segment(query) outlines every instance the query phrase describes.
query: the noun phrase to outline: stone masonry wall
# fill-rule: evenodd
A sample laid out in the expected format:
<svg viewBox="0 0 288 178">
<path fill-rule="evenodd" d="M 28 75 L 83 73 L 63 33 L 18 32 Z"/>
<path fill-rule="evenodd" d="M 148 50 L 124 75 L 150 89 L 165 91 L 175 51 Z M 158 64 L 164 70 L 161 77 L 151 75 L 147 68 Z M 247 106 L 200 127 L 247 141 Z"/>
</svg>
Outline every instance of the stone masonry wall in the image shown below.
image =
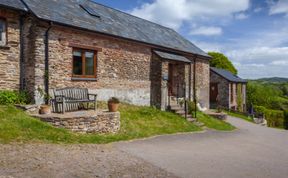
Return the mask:
<svg viewBox="0 0 288 178">
<path fill-rule="evenodd" d="M 157 59 L 152 62 L 151 48 L 141 44 L 99 35 L 92 33 L 57 26 L 53 26 L 50 32 L 49 49 L 49 67 L 50 73 L 49 80 L 50 89 L 68 87 L 87 87 L 94 93 L 99 95 L 99 100 L 106 100 L 110 97 L 114 96 L 118 97 L 122 100 L 135 104 L 142 105 L 149 105 L 157 102 L 159 106 L 163 97 L 156 98 L 161 95 L 161 90 L 163 82 L 162 79 L 164 74 L 158 73 L 162 66 L 165 68 L 165 63 L 157 63 Z M 31 16 L 25 18 L 24 29 L 24 58 L 25 62 L 24 69 L 24 84 L 26 88 L 32 95 L 35 103 L 39 104 L 43 102 L 43 98 L 39 95 L 38 89 L 44 90 L 45 60 L 45 35 L 48 25 L 38 20 Z M 0 47 L 0 89 L 18 90 L 20 83 L 20 30 L 19 13 L 5 9 L 1 9 L 0 17 L 7 19 L 7 36 L 8 42 L 6 47 Z M 97 55 L 98 58 L 97 79 L 93 81 L 88 81 L 84 80 L 80 81 L 73 80 L 72 75 L 72 48 L 70 44 L 75 44 L 94 47 L 101 48 Z M 197 72 L 197 97 L 199 102 L 206 107 L 209 107 L 209 63 L 205 60 L 197 59 L 196 74 Z M 181 71 L 187 74 L 188 67 L 186 66 L 184 70 L 181 66 Z M 152 84 L 156 86 L 152 86 L 151 83 L 155 78 L 159 78 Z M 161 87 L 157 89 L 157 83 Z"/>
<path fill-rule="evenodd" d="M 113 113 L 109 112 L 100 112 L 98 113 L 92 114 L 84 116 L 77 116 L 77 114 L 71 114 L 71 116 L 66 116 L 61 114 L 41 115 L 34 115 L 34 117 L 36 117 L 45 122 L 47 122 L 52 125 L 59 128 L 63 128 L 79 133 L 117 133 L 120 129 L 120 113 L 118 112 Z"/>
<path fill-rule="evenodd" d="M 151 68 L 151 89 L 151 105 L 153 105 L 157 107 L 157 108 L 161 108 L 162 107 L 161 101 L 162 103 L 161 89 L 163 84 L 162 81 L 162 60 L 158 56 L 153 53 L 152 55 Z"/>
<path fill-rule="evenodd" d="M 2 18 L 6 19 L 7 24 L 7 42 L 6 46 L 0 46 L 0 90 L 19 90 L 20 80 L 20 27 L 19 14 L 13 11 L 8 10 L 6 9 L 0 8 L 0 18 Z"/>
<path fill-rule="evenodd" d="M 51 88 L 74 87 L 84 87 L 88 88 L 99 95 L 99 100 L 107 100 L 109 97 L 114 96 L 118 97 L 122 100 L 135 104 L 144 105 L 150 105 L 150 73 L 151 53 L 151 49 L 147 47 L 133 44 L 133 43 L 103 37 L 93 34 L 86 33 L 55 27 L 51 29 L 50 40 L 50 57 L 49 61 L 50 67 L 50 74 L 50 86 Z M 97 81 L 73 81 L 72 76 L 72 47 L 68 47 L 70 43 L 88 46 L 92 46 L 103 49 L 102 51 L 98 51 L 97 58 Z"/>
<path fill-rule="evenodd" d="M 230 94 L 229 86 L 229 82 L 222 77 L 218 75 L 213 72 L 210 72 L 210 82 L 213 83 L 218 83 L 218 97 L 219 103 L 222 107 L 229 108 L 229 103 L 230 99 L 229 92 Z"/>
<path fill-rule="evenodd" d="M 115 96 L 127 102 L 140 105 L 150 105 L 150 75 L 151 49 L 147 47 L 111 38 L 108 38 L 91 33 L 54 26 L 50 30 L 49 47 L 49 81 L 50 89 L 56 88 L 73 87 L 82 87 L 89 88 L 91 93 L 98 93 L 98 100 L 108 100 L 110 97 Z M 38 87 L 44 89 L 44 64 L 45 60 L 44 51 L 44 35 L 47 27 L 37 24 L 37 21 L 32 23 L 38 26 L 32 25 L 30 27 L 30 31 L 32 32 L 34 40 L 30 40 L 31 46 L 34 46 L 34 51 L 27 52 L 27 64 L 26 69 L 31 68 L 26 76 L 27 85 L 30 91 L 34 91 L 35 103 L 41 103 L 42 101 L 37 91 Z M 85 80 L 73 80 L 72 73 L 72 49 L 71 44 L 75 44 L 84 46 L 95 47 L 102 49 L 97 54 L 97 78 L 89 81 Z"/>
<path fill-rule="evenodd" d="M 196 87 L 197 99 L 198 103 L 200 103 L 202 107 L 210 108 L 210 68 L 209 62 L 208 60 L 200 59 L 198 58 L 196 61 Z"/>
</svg>

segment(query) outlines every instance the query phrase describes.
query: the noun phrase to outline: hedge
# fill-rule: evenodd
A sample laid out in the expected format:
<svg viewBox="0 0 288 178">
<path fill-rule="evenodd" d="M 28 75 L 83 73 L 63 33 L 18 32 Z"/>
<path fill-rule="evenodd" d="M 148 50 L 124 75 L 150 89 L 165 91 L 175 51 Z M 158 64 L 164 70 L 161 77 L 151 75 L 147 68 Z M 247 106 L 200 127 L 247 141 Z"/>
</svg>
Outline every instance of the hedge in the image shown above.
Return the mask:
<svg viewBox="0 0 288 178">
<path fill-rule="evenodd" d="M 288 129 L 288 110 L 285 110 L 284 113 L 285 118 L 284 121 L 284 127 L 287 131 Z"/>
<path fill-rule="evenodd" d="M 255 106 L 254 109 L 258 114 L 260 113 L 264 114 L 265 118 L 267 120 L 267 124 L 270 128 L 271 127 L 285 128 L 285 121 L 284 112 L 280 110 L 276 110 L 266 109 L 265 107 L 261 106 Z"/>
</svg>

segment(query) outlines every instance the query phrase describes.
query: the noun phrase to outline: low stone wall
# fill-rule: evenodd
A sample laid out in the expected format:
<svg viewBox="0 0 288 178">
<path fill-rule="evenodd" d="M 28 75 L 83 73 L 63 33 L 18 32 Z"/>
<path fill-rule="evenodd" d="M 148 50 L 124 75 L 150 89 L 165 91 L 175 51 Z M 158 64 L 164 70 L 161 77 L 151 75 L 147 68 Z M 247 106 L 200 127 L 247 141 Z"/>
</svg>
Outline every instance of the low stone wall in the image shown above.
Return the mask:
<svg viewBox="0 0 288 178">
<path fill-rule="evenodd" d="M 79 133 L 117 133 L 120 129 L 120 113 L 118 112 L 113 113 L 111 112 L 104 112 L 84 111 L 80 111 L 78 112 L 73 112 L 64 114 L 55 114 L 55 113 L 47 115 L 32 115 L 37 118 L 38 118 L 42 121 L 47 122 L 54 126 L 58 128 L 63 128 Z"/>
</svg>

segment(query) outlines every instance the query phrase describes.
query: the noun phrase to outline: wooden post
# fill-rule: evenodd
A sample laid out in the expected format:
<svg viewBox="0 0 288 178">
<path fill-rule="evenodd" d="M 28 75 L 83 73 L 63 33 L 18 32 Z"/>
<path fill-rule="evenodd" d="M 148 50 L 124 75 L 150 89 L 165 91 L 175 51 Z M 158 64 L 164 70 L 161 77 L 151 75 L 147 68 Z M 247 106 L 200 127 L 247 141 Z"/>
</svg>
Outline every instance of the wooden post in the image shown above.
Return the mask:
<svg viewBox="0 0 288 178">
<path fill-rule="evenodd" d="M 196 93 L 197 95 L 196 90 L 196 62 L 197 54 L 194 58 L 193 74 L 193 98 L 195 106 L 195 115 L 194 115 L 196 119 L 197 117 L 197 110 L 196 112 L 197 108 L 196 110 L 197 106 L 197 100 Z"/>
</svg>

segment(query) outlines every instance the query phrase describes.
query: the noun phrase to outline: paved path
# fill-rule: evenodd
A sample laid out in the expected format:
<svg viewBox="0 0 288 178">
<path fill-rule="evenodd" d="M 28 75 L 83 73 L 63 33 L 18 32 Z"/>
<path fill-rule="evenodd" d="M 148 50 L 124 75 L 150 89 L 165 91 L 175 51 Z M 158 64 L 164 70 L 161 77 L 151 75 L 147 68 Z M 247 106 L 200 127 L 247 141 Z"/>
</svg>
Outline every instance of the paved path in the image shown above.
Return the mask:
<svg viewBox="0 0 288 178">
<path fill-rule="evenodd" d="M 163 136 L 145 140 L 134 141 L 129 143 L 122 142 L 117 144 L 118 148 L 128 153 L 140 158 L 180 177 L 205 178 L 241 178 L 245 177 L 254 178 L 264 178 L 268 177 L 275 178 L 288 178 L 288 131 L 263 127 L 235 118 L 229 117 L 227 121 L 239 128 L 237 131 L 229 132 L 225 132 L 209 131 L 202 134 L 190 134 Z"/>
</svg>

